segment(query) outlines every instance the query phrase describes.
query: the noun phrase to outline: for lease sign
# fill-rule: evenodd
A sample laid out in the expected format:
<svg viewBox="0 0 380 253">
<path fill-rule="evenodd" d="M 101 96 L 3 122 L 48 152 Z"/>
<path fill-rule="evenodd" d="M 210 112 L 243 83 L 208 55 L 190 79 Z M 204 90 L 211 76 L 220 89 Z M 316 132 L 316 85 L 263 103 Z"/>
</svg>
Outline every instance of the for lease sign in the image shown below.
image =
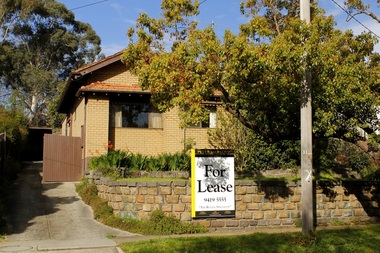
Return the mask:
<svg viewBox="0 0 380 253">
<path fill-rule="evenodd" d="M 234 158 L 232 152 L 229 150 L 198 150 L 192 149 L 191 161 L 192 169 L 191 173 L 192 187 L 192 217 L 235 217 L 235 198 L 234 175 Z"/>
</svg>

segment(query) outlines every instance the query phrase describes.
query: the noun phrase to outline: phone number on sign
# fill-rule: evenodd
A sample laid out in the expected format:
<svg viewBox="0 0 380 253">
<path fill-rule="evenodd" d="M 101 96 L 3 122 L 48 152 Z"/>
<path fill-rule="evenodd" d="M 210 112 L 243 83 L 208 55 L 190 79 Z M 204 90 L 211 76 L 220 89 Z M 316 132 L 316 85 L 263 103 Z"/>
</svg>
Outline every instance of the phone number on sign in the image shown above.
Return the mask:
<svg viewBox="0 0 380 253">
<path fill-rule="evenodd" d="M 216 202 L 214 201 L 219 202 L 226 202 L 227 200 L 227 198 L 225 197 L 218 197 L 214 198 L 204 198 L 204 202 Z"/>
</svg>

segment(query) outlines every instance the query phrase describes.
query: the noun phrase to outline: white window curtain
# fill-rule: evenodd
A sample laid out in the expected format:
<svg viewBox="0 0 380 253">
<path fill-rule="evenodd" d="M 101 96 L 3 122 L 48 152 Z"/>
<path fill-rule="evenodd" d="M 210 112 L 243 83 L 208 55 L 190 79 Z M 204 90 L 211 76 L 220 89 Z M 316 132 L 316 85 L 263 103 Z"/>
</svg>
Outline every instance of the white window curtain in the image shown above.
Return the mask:
<svg viewBox="0 0 380 253">
<path fill-rule="evenodd" d="M 209 117 L 209 128 L 216 128 L 217 122 L 217 113 L 215 112 L 210 112 Z"/>
<path fill-rule="evenodd" d="M 114 127 L 122 127 L 122 111 L 120 110 L 118 110 L 114 112 Z"/>
<path fill-rule="evenodd" d="M 149 120 L 148 118 L 149 124 L 149 128 L 162 128 L 162 115 L 161 113 L 151 112 L 149 114 Z"/>
</svg>

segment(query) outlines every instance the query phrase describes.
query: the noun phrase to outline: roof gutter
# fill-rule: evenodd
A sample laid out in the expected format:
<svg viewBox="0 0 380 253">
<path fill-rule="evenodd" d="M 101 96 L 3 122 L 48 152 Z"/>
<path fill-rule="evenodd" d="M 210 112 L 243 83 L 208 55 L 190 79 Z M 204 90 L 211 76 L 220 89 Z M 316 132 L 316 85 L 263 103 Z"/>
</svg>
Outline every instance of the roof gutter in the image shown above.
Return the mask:
<svg viewBox="0 0 380 253">
<path fill-rule="evenodd" d="M 96 89 L 89 89 L 83 88 L 85 89 L 79 89 L 75 95 L 77 97 L 79 97 L 85 93 L 111 93 L 128 94 L 151 94 L 151 92 L 149 91 L 144 91 L 140 90 L 140 91 L 129 90 L 122 91 L 118 90 Z"/>
</svg>

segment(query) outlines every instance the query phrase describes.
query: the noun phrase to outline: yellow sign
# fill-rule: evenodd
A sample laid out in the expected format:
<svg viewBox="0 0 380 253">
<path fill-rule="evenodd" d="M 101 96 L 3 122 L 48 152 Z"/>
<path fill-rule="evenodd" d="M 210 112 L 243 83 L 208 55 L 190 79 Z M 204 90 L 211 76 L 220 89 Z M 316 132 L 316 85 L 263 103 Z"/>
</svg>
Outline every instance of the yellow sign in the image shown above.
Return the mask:
<svg viewBox="0 0 380 253">
<path fill-rule="evenodd" d="M 191 174 L 192 196 L 192 217 L 235 217 L 235 198 L 234 175 L 234 156 L 230 150 L 198 150 L 192 149 L 191 154 Z"/>
</svg>

